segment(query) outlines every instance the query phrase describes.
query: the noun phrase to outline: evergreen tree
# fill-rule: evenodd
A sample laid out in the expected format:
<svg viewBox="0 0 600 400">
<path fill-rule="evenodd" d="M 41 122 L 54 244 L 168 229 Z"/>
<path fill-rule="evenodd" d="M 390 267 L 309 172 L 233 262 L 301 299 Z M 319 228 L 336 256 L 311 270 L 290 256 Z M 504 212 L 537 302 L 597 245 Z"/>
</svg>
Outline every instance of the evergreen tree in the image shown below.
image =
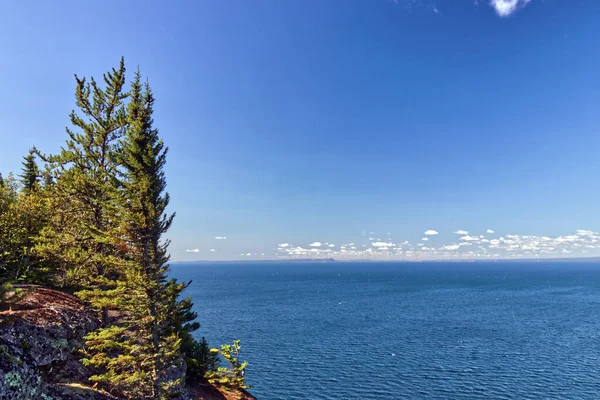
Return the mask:
<svg viewBox="0 0 600 400">
<path fill-rule="evenodd" d="M 202 337 L 201 341 L 191 340 L 186 347 L 185 340 L 182 341 L 182 349 L 185 354 L 185 360 L 187 365 L 186 376 L 186 380 L 189 382 L 196 382 L 203 381 L 208 372 L 216 372 L 220 364 L 219 354 L 212 352 L 206 339 Z"/>
<path fill-rule="evenodd" d="M 2 184 L 0 187 L 0 283 L 7 282 L 13 280 L 15 267 L 18 259 L 16 252 L 18 246 L 14 238 L 14 211 L 15 205 L 18 199 L 18 192 L 17 185 L 11 173 L 7 178 L 2 180 Z"/>
<path fill-rule="evenodd" d="M 76 102 L 79 112 L 71 111 L 70 119 L 74 129 L 67 128 L 69 139 L 58 155 L 47 157 L 56 180 L 51 197 L 52 219 L 48 228 L 44 230 L 39 250 L 48 257 L 57 260 L 64 268 L 61 277 L 62 285 L 88 289 L 80 292 L 81 296 L 103 311 L 104 325 L 108 324 L 108 307 L 114 303 L 115 281 L 118 275 L 119 250 L 112 245 L 108 233 L 119 220 L 110 217 L 109 211 L 114 200 L 114 183 L 118 167 L 114 158 L 117 142 L 122 136 L 127 125 L 126 113 L 124 101 L 127 97 L 124 87 L 125 83 L 125 70 L 124 61 L 122 58 L 119 67 L 104 75 L 104 89 L 93 79 L 80 78 L 76 75 Z"/>
<path fill-rule="evenodd" d="M 21 181 L 23 188 L 26 192 L 30 192 L 38 187 L 39 174 L 39 170 L 35 158 L 35 149 L 31 148 L 27 156 L 23 157 L 25 159 L 22 163 L 23 167 L 22 170 L 22 174 L 20 175 Z"/>
<path fill-rule="evenodd" d="M 48 215 L 45 196 L 33 186 L 29 191 L 25 188 L 19 191 L 17 182 L 10 175 L 5 185 L 0 188 L 0 280 L 27 282 L 46 284 L 50 282 L 52 271 L 51 264 L 45 262 L 36 254 L 35 250 L 39 237 L 39 233 L 48 222 Z"/>
<path fill-rule="evenodd" d="M 152 113 L 155 100 L 148 84 L 143 85 L 138 71 L 132 84 L 127 112 L 128 128 L 121 143 L 118 160 L 122 170 L 119 181 L 121 198 L 114 213 L 119 216 L 121 223 L 113 237 L 126 242 L 120 245 L 127 248 L 122 279 L 119 283 L 120 297 L 120 309 L 124 315 L 118 327 L 101 330 L 87 337 L 90 352 L 84 362 L 107 371 L 91 378 L 96 381 L 108 383 L 132 396 L 132 388 L 140 395 L 156 399 L 162 399 L 177 395 L 177 388 L 182 382 L 167 379 L 167 370 L 173 365 L 181 361 L 181 340 L 178 335 L 178 329 L 188 331 L 197 326 L 189 323 L 189 319 L 196 316 L 190 310 L 191 304 L 190 300 L 178 301 L 178 295 L 188 286 L 167 278 L 169 257 L 167 251 L 169 242 L 163 239 L 173 220 L 175 214 L 168 214 L 166 210 L 169 202 L 164 171 L 167 150 L 153 125 Z"/>
<path fill-rule="evenodd" d="M 43 188 L 47 190 L 51 189 L 54 185 L 55 183 L 54 178 L 52 174 L 52 171 L 47 165 L 42 175 L 43 184 Z"/>
</svg>

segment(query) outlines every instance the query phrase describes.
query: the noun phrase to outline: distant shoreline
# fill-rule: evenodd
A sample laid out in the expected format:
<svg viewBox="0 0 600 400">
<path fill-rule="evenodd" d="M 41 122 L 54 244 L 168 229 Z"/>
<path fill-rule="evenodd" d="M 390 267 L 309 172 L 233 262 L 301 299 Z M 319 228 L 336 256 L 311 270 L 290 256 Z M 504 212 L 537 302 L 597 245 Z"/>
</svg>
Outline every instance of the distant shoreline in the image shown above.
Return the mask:
<svg viewBox="0 0 600 400">
<path fill-rule="evenodd" d="M 171 264 L 187 264 L 191 263 L 210 264 L 219 264 L 232 263 L 247 264 L 270 263 L 442 263 L 499 263 L 526 262 L 530 263 L 543 262 L 547 262 L 562 263 L 566 262 L 573 263 L 600 263 L 600 257 L 573 257 L 571 258 L 531 258 L 489 259 L 434 259 L 412 260 L 382 260 L 360 259 L 353 260 L 343 259 L 276 259 L 254 260 L 220 260 L 216 261 L 206 260 L 180 261 L 171 261 Z"/>
</svg>

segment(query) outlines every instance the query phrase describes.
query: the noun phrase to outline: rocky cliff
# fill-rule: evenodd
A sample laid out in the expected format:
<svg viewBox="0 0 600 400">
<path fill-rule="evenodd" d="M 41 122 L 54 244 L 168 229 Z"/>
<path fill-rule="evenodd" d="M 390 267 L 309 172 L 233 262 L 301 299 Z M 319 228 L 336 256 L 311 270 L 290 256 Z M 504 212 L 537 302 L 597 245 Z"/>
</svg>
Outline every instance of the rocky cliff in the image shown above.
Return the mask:
<svg viewBox="0 0 600 400">
<path fill-rule="evenodd" d="M 84 335 L 100 326 L 97 315 L 86 307 L 77 297 L 58 291 L 41 287 L 31 286 L 26 288 L 27 294 L 12 310 L 0 312 L 0 399 L 21 400 L 39 399 L 46 400 L 105 400 L 118 398 L 89 386 L 87 379 L 92 373 L 79 362 Z M 188 389 L 188 398 L 195 400 L 249 400 L 255 398 L 245 392 L 228 391 L 209 385 L 197 385 Z M 185 375 L 185 368 L 180 368 L 177 373 Z"/>
</svg>

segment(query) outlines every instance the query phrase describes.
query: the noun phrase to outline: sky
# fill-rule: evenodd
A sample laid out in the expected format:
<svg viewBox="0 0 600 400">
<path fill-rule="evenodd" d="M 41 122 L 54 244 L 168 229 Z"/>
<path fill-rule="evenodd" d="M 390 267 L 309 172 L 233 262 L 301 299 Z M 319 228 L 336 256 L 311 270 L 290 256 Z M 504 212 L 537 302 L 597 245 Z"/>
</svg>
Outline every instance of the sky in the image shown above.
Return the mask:
<svg viewBox="0 0 600 400">
<path fill-rule="evenodd" d="M 169 235 L 172 260 L 221 260 L 332 257 L 338 259 L 414 259 L 600 256 L 600 45 L 600 4 L 594 0 L 392 0 L 115 1 L 87 2 L 64 0 L 0 2 L 0 172 L 19 171 L 22 158 L 33 144 L 44 153 L 57 152 L 65 140 L 69 113 L 74 107 L 74 75 L 99 77 L 125 57 L 129 80 L 137 66 L 149 80 L 157 97 L 155 123 L 169 149 L 167 175 L 172 210 L 177 214 Z"/>
</svg>

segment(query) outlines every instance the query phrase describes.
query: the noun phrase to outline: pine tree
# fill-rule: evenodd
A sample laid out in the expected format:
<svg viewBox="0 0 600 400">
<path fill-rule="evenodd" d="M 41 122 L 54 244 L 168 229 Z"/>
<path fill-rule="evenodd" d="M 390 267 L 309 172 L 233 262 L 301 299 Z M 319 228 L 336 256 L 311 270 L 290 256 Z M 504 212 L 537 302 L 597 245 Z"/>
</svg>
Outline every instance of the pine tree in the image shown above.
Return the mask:
<svg viewBox="0 0 600 400">
<path fill-rule="evenodd" d="M 92 302 L 95 307 L 102 308 L 104 325 L 108 324 L 108 307 L 113 304 L 115 281 L 118 275 L 119 250 L 112 244 L 108 233 L 118 221 L 110 217 L 110 209 L 114 201 L 115 191 L 114 182 L 118 168 L 114 157 L 118 140 L 122 137 L 127 124 L 124 100 L 128 97 L 125 91 L 125 66 L 122 58 L 119 67 L 104 75 L 104 89 L 92 78 L 88 81 L 75 75 L 76 83 L 75 95 L 78 112 L 72 111 L 69 117 L 74 129 L 66 128 L 69 138 L 59 154 L 47 157 L 56 180 L 52 193 L 51 204 L 53 212 L 50 226 L 44 230 L 39 250 L 48 257 L 58 260 L 65 268 L 61 275 L 62 285 L 88 289 L 80 292 L 81 297 Z"/>
<path fill-rule="evenodd" d="M 0 280 L 18 281 L 22 282 L 49 283 L 51 272 L 51 264 L 44 262 L 35 252 L 40 232 L 48 222 L 48 215 L 45 197 L 35 185 L 29 190 L 23 187 L 19 192 L 19 185 L 13 177 L 9 176 L 5 185 L 0 188 Z"/>
<path fill-rule="evenodd" d="M 49 190 L 53 187 L 55 183 L 54 178 L 52 174 L 52 170 L 47 166 L 42 174 L 43 187 L 45 190 Z"/>
<path fill-rule="evenodd" d="M 14 275 L 15 267 L 18 261 L 18 249 L 19 245 L 18 240 L 15 240 L 14 229 L 14 212 L 15 206 L 18 200 L 18 193 L 17 184 L 11 173 L 7 178 L 2 180 L 2 186 L 0 186 L 0 283 L 3 283 L 14 280 Z"/>
<path fill-rule="evenodd" d="M 186 347 L 185 340 L 182 340 L 182 349 L 185 354 L 185 360 L 187 365 L 186 376 L 186 380 L 189 382 L 195 382 L 204 381 L 208 372 L 216 372 L 220 364 L 220 360 L 218 352 L 214 353 L 210 351 L 210 347 L 205 337 L 202 337 L 201 341 L 191 340 Z"/>
<path fill-rule="evenodd" d="M 165 369 L 171 364 L 178 355 L 180 342 L 172 328 L 172 323 L 177 319 L 177 296 L 186 287 L 172 280 L 167 279 L 169 257 L 167 251 L 169 242 L 163 239 L 163 235 L 169 230 L 175 214 L 167 214 L 166 209 L 169 203 L 169 195 L 165 192 L 166 182 L 164 172 L 167 150 L 153 125 L 152 115 L 155 100 L 148 83 L 142 87 L 139 70 L 132 84 L 130 103 L 128 109 L 129 128 L 122 142 L 120 160 L 125 172 L 121 181 L 124 195 L 128 201 L 122 202 L 127 239 L 133 249 L 133 260 L 143 278 L 137 288 L 145 295 L 141 311 L 147 322 L 145 327 L 150 335 L 152 344 L 153 368 L 152 372 L 154 397 L 161 398 L 167 395 L 166 387 L 174 382 L 164 382 Z"/>
<path fill-rule="evenodd" d="M 134 388 L 138 395 L 161 399 L 177 395 L 177 388 L 184 382 L 168 380 L 167 371 L 173 364 L 182 363 L 180 331 L 188 332 L 198 325 L 189 322 L 191 317 L 195 318 L 189 299 L 178 301 L 178 296 L 187 285 L 167 278 L 169 257 L 167 251 L 169 242 L 163 239 L 173 220 L 175 214 L 168 214 L 166 210 L 169 200 L 164 172 L 167 150 L 153 125 L 152 113 L 155 100 L 148 84 L 143 85 L 138 71 L 132 84 L 127 112 L 128 128 L 121 143 L 118 159 L 122 172 L 119 179 L 121 200 L 116 203 L 120 208 L 114 212 L 119 216 L 121 223 L 113 237 L 122 238 L 127 249 L 122 278 L 119 283 L 120 297 L 120 309 L 124 315 L 117 327 L 101 330 L 87 337 L 90 352 L 84 362 L 107 371 L 91 378 L 96 381 L 103 382 L 131 395 Z M 118 347 L 119 352 L 107 351 Z"/>
<path fill-rule="evenodd" d="M 35 149 L 33 148 L 29 150 L 29 154 L 24 157 L 22 173 L 20 176 L 23 188 L 26 192 L 30 192 L 38 187 L 39 174 L 39 170 L 35 158 Z"/>
</svg>

